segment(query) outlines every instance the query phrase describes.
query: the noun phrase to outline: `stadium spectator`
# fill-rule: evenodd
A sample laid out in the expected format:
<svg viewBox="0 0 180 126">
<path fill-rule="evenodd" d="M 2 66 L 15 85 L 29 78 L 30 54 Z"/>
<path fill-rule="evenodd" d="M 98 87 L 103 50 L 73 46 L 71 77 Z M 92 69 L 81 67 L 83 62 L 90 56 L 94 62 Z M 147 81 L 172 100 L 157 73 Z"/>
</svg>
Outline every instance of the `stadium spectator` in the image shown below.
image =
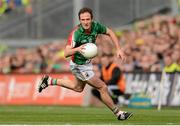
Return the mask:
<svg viewBox="0 0 180 126">
<path fill-rule="evenodd" d="M 102 66 L 101 71 L 102 75 L 101 73 L 101 79 L 107 84 L 109 91 L 110 94 L 115 104 L 118 104 L 119 103 L 118 98 L 120 95 L 124 95 L 125 91 L 125 82 L 124 77 L 121 70 L 120 69 L 114 62 L 114 57 L 112 53 L 110 52 L 104 52 L 101 58 L 101 62 Z M 101 100 L 100 93 L 99 94 L 98 90 L 94 89 L 92 91 L 93 95 L 97 97 L 97 98 Z M 117 86 L 117 90 L 116 87 L 114 90 L 114 86 L 115 87 Z"/>
<path fill-rule="evenodd" d="M 32 14 L 32 4 L 31 6 L 32 1 L 30 0 L 0 0 L 0 15 L 7 14 L 16 9 L 20 7 L 24 7 L 25 8 L 25 12 L 28 14 Z"/>
<path fill-rule="evenodd" d="M 0 0 L 0 16 L 4 14 L 8 8 L 8 5 L 5 0 Z"/>
<path fill-rule="evenodd" d="M 28 50 L 25 48 L 18 48 L 14 54 L 12 55 L 11 62 L 11 66 L 12 72 L 23 73 L 23 68 L 25 64 L 25 60 L 27 53 Z"/>
<path fill-rule="evenodd" d="M 8 55 L 0 56 L 0 60 L 1 58 L 0 63 L 0 73 L 6 74 L 11 72 L 11 61 L 10 63 L 11 59 L 11 55 L 9 53 Z"/>
<path fill-rule="evenodd" d="M 177 64 L 178 65 L 177 68 L 177 72 L 180 72 L 180 59 L 179 57 Z"/>
<path fill-rule="evenodd" d="M 171 56 L 170 55 L 166 55 L 164 58 L 165 67 L 164 68 L 165 72 L 171 73 L 176 72 L 178 71 L 178 67 L 177 63 L 173 62 L 173 60 Z"/>
</svg>

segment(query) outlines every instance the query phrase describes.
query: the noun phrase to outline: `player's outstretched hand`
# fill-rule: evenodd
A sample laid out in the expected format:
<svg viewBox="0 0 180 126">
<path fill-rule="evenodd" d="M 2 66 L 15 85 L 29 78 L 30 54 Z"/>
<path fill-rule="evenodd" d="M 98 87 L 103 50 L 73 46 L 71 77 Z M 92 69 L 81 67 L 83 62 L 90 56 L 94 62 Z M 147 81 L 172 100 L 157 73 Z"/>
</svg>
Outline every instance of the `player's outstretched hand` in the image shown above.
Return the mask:
<svg viewBox="0 0 180 126">
<path fill-rule="evenodd" d="M 121 50 L 117 50 L 117 56 L 119 59 L 120 57 L 122 61 L 125 62 L 126 58 L 126 57 L 123 51 Z"/>
</svg>

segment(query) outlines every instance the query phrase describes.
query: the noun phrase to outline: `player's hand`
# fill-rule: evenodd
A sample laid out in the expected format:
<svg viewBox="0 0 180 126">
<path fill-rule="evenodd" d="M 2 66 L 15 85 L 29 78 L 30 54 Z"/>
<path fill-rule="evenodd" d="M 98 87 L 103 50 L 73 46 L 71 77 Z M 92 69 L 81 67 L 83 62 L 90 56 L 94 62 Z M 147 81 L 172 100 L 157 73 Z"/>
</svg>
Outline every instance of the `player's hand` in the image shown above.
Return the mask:
<svg viewBox="0 0 180 126">
<path fill-rule="evenodd" d="M 119 49 L 120 50 L 117 50 L 116 54 L 117 52 L 117 56 L 119 59 L 120 57 L 123 62 L 125 62 L 126 58 L 126 57 L 123 51 Z"/>
<path fill-rule="evenodd" d="M 83 50 L 86 48 L 84 48 L 85 44 L 82 45 L 78 47 L 77 46 L 78 49 L 78 53 L 79 51 L 82 55 L 84 52 Z"/>
</svg>

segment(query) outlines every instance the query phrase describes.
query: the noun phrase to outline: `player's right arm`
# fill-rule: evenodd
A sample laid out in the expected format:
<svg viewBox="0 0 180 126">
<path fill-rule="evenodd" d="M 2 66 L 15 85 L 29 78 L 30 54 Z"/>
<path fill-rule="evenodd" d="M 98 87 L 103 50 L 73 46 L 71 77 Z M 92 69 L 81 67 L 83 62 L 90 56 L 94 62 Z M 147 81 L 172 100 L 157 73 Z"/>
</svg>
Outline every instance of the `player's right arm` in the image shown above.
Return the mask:
<svg viewBox="0 0 180 126">
<path fill-rule="evenodd" d="M 64 56 L 67 58 L 71 56 L 77 52 L 83 53 L 82 52 L 81 50 L 83 50 L 83 46 L 80 46 L 75 48 L 70 45 L 66 45 L 64 53 Z"/>
<path fill-rule="evenodd" d="M 64 56 L 67 58 L 73 55 L 77 52 L 78 52 L 82 53 L 83 47 L 84 46 L 80 46 L 76 47 L 76 43 L 78 40 L 79 35 L 76 31 L 76 29 L 79 27 L 76 27 L 70 34 L 68 38 L 67 44 L 64 51 Z"/>
</svg>

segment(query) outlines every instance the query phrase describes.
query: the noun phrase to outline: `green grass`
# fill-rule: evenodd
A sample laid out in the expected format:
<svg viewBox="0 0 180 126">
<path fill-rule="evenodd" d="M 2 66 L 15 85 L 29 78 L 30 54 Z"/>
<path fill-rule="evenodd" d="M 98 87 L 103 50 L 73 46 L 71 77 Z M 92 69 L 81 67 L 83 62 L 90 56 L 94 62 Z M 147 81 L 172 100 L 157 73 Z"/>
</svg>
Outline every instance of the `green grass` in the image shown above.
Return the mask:
<svg viewBox="0 0 180 126">
<path fill-rule="evenodd" d="M 0 106 L 0 124 L 31 124 L 50 125 L 54 124 L 59 125 L 74 124 L 81 125 L 86 124 L 86 125 L 90 124 L 94 124 L 96 125 L 100 124 L 111 125 L 118 125 L 116 124 L 123 125 L 121 124 L 130 125 L 152 125 L 154 124 L 159 125 L 159 124 L 163 125 L 167 125 L 171 124 L 176 125 L 180 125 L 180 109 L 178 108 L 163 108 L 162 111 L 158 111 L 155 109 L 150 109 L 146 110 L 142 109 L 137 109 L 123 108 L 123 110 L 130 111 L 134 113 L 133 117 L 128 120 L 124 121 L 118 121 L 115 117 L 111 112 L 110 110 L 104 107 L 100 108 L 92 107 L 74 107 L 54 106 Z"/>
</svg>

